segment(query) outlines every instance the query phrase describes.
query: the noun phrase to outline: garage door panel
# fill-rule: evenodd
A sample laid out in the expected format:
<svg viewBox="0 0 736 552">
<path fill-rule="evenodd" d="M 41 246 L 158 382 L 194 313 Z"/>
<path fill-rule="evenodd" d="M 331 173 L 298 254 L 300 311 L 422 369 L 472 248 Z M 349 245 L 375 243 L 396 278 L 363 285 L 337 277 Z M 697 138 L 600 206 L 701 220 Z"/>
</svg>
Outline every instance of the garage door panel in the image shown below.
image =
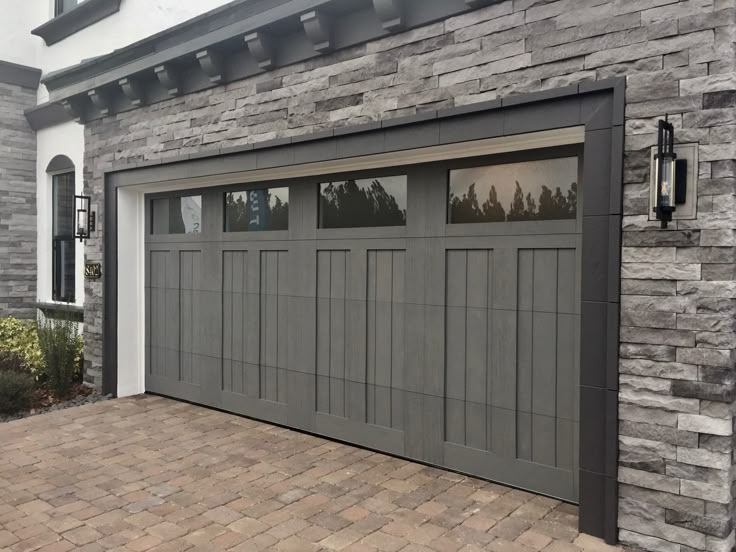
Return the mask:
<svg viewBox="0 0 736 552">
<path fill-rule="evenodd" d="M 514 486 L 553 496 L 570 498 L 574 487 L 574 477 L 572 472 L 551 466 L 506 457 L 451 443 L 444 443 L 444 465 L 463 472 L 476 474 L 481 477 L 501 481 Z"/>
<path fill-rule="evenodd" d="M 385 451 L 392 454 L 403 455 L 405 451 L 405 441 L 403 432 L 388 428 L 377 426 L 324 413 L 318 412 L 316 416 L 316 428 L 317 432 L 331 437 L 371 448 Z"/>
<path fill-rule="evenodd" d="M 533 249 L 532 272 L 533 285 L 532 294 L 532 309 L 539 312 L 556 312 L 557 302 L 557 249 Z"/>
<path fill-rule="evenodd" d="M 532 312 L 532 383 L 531 392 L 533 413 L 551 417 L 555 417 L 556 409 L 556 314 L 544 312 Z"/>
<path fill-rule="evenodd" d="M 401 389 L 403 384 L 404 350 L 404 335 L 403 294 L 405 274 L 405 250 L 372 250 L 367 252 L 367 375 L 366 380 L 369 384 L 369 401 L 368 412 L 372 413 L 368 422 L 387 427 L 400 428 L 403 408 L 401 394 L 395 391 Z"/>
<path fill-rule="evenodd" d="M 556 390 L 556 414 L 558 418 L 571 421 L 577 420 L 574 406 L 576 402 L 576 375 L 578 362 L 576 353 L 578 344 L 577 338 L 579 321 L 579 315 L 561 313 L 557 315 L 557 345 L 556 349 L 557 359 Z"/>
<path fill-rule="evenodd" d="M 580 233 L 580 222 L 573 220 L 514 221 L 510 221 L 499 224 L 495 222 L 483 222 L 467 224 L 452 224 L 446 226 L 446 236 L 451 237 L 459 236 L 466 237 L 478 237 L 488 239 L 502 238 L 506 236 L 513 236 L 528 239 L 536 236 L 563 235 L 574 235 Z"/>
<path fill-rule="evenodd" d="M 155 393 L 159 393 L 174 396 L 181 399 L 193 402 L 201 402 L 201 390 L 199 386 L 193 385 L 186 382 L 178 381 L 170 377 L 149 373 L 146 377 L 146 389 Z"/>
<path fill-rule="evenodd" d="M 284 371 L 287 367 L 288 319 L 287 289 L 288 285 L 288 251 L 260 250 L 259 304 L 260 308 L 258 324 L 248 325 L 246 331 L 256 327 L 260 328 L 259 359 L 259 398 L 276 402 L 286 402 L 286 393 L 287 385 Z"/>
<path fill-rule="evenodd" d="M 532 465 L 572 468 L 574 422 L 572 418 L 575 402 L 573 378 L 577 366 L 575 353 L 578 316 L 572 313 L 577 295 L 575 275 L 577 258 L 575 249 L 542 247 L 524 249 L 508 248 L 493 249 L 469 247 L 446 249 L 445 366 L 444 436 L 445 450 L 452 444 L 487 454 L 491 463 L 496 455 L 512 462 L 526 461 Z M 475 238 L 453 238 L 446 243 L 453 246 L 474 245 Z M 574 498 L 574 490 L 571 484 L 561 496 Z M 557 243 L 570 245 L 570 238 Z"/>
<path fill-rule="evenodd" d="M 283 403 L 261 400 L 245 400 L 243 395 L 226 391 L 221 391 L 219 399 L 221 408 L 228 411 L 278 424 L 286 424 L 288 420 L 287 406 Z"/>
<path fill-rule="evenodd" d="M 562 313 L 579 314 L 579 296 L 576 291 L 578 288 L 578 276 L 577 263 L 578 261 L 575 248 L 558 249 L 558 269 L 557 312 Z"/>
<path fill-rule="evenodd" d="M 489 406 L 487 411 L 488 417 L 488 423 L 490 450 L 500 456 L 511 458 L 517 457 L 517 422 L 515 410 L 501 407 Z"/>
<path fill-rule="evenodd" d="M 221 359 L 222 351 L 222 317 L 221 312 L 222 292 L 192 290 L 193 310 L 187 315 L 191 324 L 191 329 L 193 337 L 193 352 Z"/>
<path fill-rule="evenodd" d="M 153 236 L 148 242 L 147 309 L 147 356 L 149 389 L 470 473 L 575 501 L 576 497 L 580 308 L 580 223 L 576 220 L 536 220 L 453 224 L 447 220 L 448 172 L 433 166 L 408 169 L 406 227 L 371 227 L 371 218 L 360 214 L 362 228 L 319 228 L 319 188 L 312 179 L 290 184 L 288 230 L 227 232 L 220 219 L 223 190 L 205 193 L 205 235 Z M 509 199 L 505 178 L 493 180 L 504 207 Z"/>
<path fill-rule="evenodd" d="M 489 338 L 489 404 L 496 408 L 515 411 L 517 407 L 517 378 L 518 370 L 509 370 L 509 366 L 517 366 L 517 315 L 516 311 L 495 308 L 490 311 Z"/>
<path fill-rule="evenodd" d="M 493 307 L 500 310 L 516 311 L 519 284 L 518 271 L 519 266 L 518 251 L 517 247 L 511 247 L 506 243 L 493 248 L 493 260 L 495 269 L 493 273 L 492 290 L 491 294 Z"/>
</svg>

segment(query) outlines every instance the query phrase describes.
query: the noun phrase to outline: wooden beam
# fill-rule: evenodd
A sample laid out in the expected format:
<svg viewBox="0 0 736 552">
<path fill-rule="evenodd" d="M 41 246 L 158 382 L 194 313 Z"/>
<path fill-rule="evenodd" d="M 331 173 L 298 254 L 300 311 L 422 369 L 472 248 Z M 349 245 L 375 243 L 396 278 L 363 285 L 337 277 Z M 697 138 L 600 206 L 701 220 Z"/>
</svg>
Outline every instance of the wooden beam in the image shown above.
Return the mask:
<svg viewBox="0 0 736 552">
<path fill-rule="evenodd" d="M 257 62 L 259 67 L 266 70 L 275 67 L 275 60 L 273 42 L 270 36 L 262 32 L 258 31 L 244 36 L 244 40 L 251 54 Z"/>
<path fill-rule="evenodd" d="M 219 52 L 212 48 L 207 48 L 196 53 L 196 58 L 198 61 L 202 70 L 208 77 L 210 81 L 215 84 L 222 84 L 225 80 L 224 59 Z"/>
<path fill-rule="evenodd" d="M 494 4 L 500 3 L 501 0 L 465 0 L 467 5 L 473 8 L 478 8 L 488 6 Z"/>
<path fill-rule="evenodd" d="M 303 14 L 300 18 L 304 28 L 305 32 L 312 43 L 315 50 L 322 53 L 331 52 L 335 48 L 332 33 L 332 23 L 330 17 L 323 12 L 316 10 Z"/>
<path fill-rule="evenodd" d="M 133 77 L 126 77 L 119 80 L 118 83 L 120 85 L 124 95 L 128 98 L 134 107 L 139 107 L 145 103 L 145 86 L 141 80 Z"/>
<path fill-rule="evenodd" d="M 395 32 L 404 29 L 406 24 L 404 17 L 403 6 L 403 0 L 373 0 L 374 9 L 381 22 L 384 29 L 391 32 Z"/>
<path fill-rule="evenodd" d="M 59 102 L 71 119 L 78 123 L 82 123 L 85 117 L 86 111 L 86 101 L 84 96 L 75 96 L 62 100 Z"/>
<path fill-rule="evenodd" d="M 110 91 L 102 88 L 94 88 L 96 89 L 89 90 L 87 94 L 94 106 L 98 108 L 101 116 L 106 116 L 110 114 L 111 105 L 110 104 Z"/>
<path fill-rule="evenodd" d="M 180 75 L 177 67 L 170 63 L 166 63 L 155 67 L 154 71 L 158 78 L 160 83 L 167 89 L 169 95 L 174 96 L 179 96 L 182 92 L 180 84 Z"/>
</svg>

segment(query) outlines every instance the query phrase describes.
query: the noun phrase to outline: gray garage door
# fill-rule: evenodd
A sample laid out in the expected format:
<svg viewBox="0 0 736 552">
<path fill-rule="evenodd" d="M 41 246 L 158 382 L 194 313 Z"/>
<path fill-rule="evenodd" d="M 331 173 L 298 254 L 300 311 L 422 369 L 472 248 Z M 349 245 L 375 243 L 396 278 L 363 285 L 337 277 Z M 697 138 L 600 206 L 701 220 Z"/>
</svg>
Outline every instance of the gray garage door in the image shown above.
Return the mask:
<svg viewBox="0 0 736 552">
<path fill-rule="evenodd" d="M 286 181 L 276 181 L 147 197 L 146 280 L 147 390 L 306 430 L 570 500 L 577 500 L 581 197 L 579 151 L 571 148 Z"/>
</svg>

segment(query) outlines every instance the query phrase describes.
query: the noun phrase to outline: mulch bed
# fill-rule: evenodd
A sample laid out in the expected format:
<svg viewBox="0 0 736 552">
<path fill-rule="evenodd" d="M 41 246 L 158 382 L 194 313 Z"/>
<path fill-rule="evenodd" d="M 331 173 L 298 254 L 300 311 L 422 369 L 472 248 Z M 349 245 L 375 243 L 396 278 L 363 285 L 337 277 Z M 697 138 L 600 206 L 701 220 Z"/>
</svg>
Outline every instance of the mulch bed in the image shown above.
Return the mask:
<svg viewBox="0 0 736 552">
<path fill-rule="evenodd" d="M 112 398 L 112 395 L 102 395 L 90 387 L 80 384 L 75 384 L 70 391 L 67 397 L 63 398 L 59 398 L 50 393 L 46 388 L 40 388 L 35 392 L 34 405 L 30 410 L 9 415 L 4 415 L 0 414 L 0 423 L 19 419 L 35 415 L 96 402 Z"/>
</svg>

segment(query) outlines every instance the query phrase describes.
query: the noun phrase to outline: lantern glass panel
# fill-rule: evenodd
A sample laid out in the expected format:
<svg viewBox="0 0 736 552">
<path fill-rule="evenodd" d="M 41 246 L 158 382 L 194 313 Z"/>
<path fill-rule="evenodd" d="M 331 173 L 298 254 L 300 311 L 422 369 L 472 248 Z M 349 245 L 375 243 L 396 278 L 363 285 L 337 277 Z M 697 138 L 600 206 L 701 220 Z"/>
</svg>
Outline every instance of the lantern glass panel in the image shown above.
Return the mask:
<svg viewBox="0 0 736 552">
<path fill-rule="evenodd" d="M 662 161 L 661 168 L 662 172 L 660 188 L 661 202 L 662 207 L 668 207 L 672 205 L 672 201 L 675 175 L 675 159 L 666 156 Z M 658 163 L 657 168 L 657 181 L 659 181 L 659 172 L 660 168 Z"/>
<path fill-rule="evenodd" d="M 89 218 L 88 215 L 88 211 L 83 209 L 77 209 L 77 236 L 88 236 L 89 232 L 88 231 L 88 222 Z"/>
</svg>

